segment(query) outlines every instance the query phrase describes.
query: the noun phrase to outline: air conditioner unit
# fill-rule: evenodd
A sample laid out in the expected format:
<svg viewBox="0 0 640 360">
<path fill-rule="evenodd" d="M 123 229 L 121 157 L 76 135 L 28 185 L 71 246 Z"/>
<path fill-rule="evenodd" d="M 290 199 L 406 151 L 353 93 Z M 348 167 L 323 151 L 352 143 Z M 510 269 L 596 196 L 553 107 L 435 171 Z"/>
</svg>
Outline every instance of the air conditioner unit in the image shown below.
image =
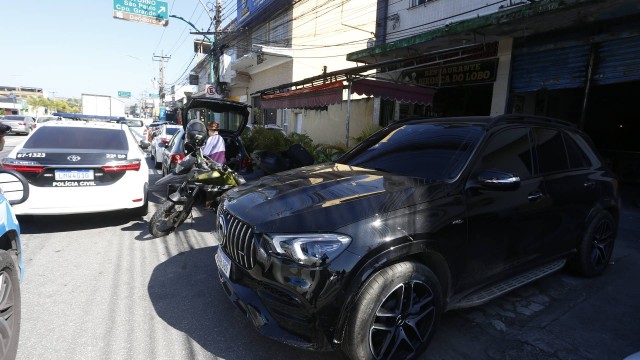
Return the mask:
<svg viewBox="0 0 640 360">
<path fill-rule="evenodd" d="M 370 38 L 369 40 L 368 38 L 367 44 L 367 48 L 369 48 L 374 47 L 376 42 L 375 38 Z"/>
</svg>

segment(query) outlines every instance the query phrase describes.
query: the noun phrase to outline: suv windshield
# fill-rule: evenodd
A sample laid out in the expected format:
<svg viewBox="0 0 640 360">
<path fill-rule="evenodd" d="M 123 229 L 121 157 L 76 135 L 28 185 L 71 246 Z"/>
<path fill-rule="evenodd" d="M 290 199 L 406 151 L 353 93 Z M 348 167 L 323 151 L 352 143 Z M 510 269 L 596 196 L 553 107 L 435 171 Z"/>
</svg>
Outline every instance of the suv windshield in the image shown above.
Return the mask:
<svg viewBox="0 0 640 360">
<path fill-rule="evenodd" d="M 127 141 L 124 131 L 111 129 L 68 127 L 49 127 L 45 126 L 36 130 L 25 143 L 23 147 L 29 149 L 43 148 L 88 149 L 123 150 L 128 150 Z"/>
<path fill-rule="evenodd" d="M 483 135 L 484 131 L 480 126 L 472 125 L 465 126 L 431 123 L 418 123 L 416 124 L 402 124 L 390 127 L 376 134 L 340 158 L 337 162 L 343 164 L 378 170 L 395 174 L 425 179 L 431 181 L 444 181 L 456 178 Z"/>
</svg>

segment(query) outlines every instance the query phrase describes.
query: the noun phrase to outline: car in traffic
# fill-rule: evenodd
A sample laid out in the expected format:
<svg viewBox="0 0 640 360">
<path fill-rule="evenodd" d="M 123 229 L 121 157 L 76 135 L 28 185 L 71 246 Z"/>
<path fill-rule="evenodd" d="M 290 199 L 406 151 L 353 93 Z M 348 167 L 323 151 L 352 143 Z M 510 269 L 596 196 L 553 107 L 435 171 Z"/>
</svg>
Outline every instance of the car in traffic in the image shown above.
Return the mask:
<svg viewBox="0 0 640 360">
<path fill-rule="evenodd" d="M 169 142 L 162 150 L 163 153 L 162 158 L 162 163 L 161 167 L 163 176 L 168 174 L 175 169 L 176 165 L 185 158 L 184 141 L 185 132 L 183 128 L 180 128 L 178 132 L 172 136 Z"/>
<path fill-rule="evenodd" d="M 341 349 L 350 359 L 414 359 L 427 347 L 444 311 L 479 305 L 566 266 L 579 274 L 590 277 L 602 274 L 611 260 L 620 210 L 617 178 L 598 155 L 590 139 L 573 125 L 556 119 L 519 115 L 492 116 L 397 121 L 377 132 L 332 163 L 313 165 L 268 176 L 230 190 L 221 198 L 216 224 L 219 245 L 215 256 L 221 285 L 232 302 L 246 315 L 261 334 L 288 344 L 315 350 Z"/>
<path fill-rule="evenodd" d="M 245 174 L 251 171 L 251 159 L 240 137 L 248 122 L 248 105 L 238 102 L 209 98 L 193 98 L 185 107 L 183 119 L 201 119 L 203 115 L 206 123 L 213 121 L 219 122 L 218 133 L 225 141 L 225 164 L 240 174 Z M 185 156 L 184 145 L 184 130 L 182 129 L 174 135 L 163 149 L 162 162 L 162 174 L 169 174 Z"/>
<path fill-rule="evenodd" d="M 33 117 L 26 115 L 6 115 L 0 122 L 0 123 L 11 126 L 12 130 L 10 131 L 13 133 L 27 135 L 32 131 L 33 127 L 34 121 Z"/>
<path fill-rule="evenodd" d="M 16 214 L 33 215 L 52 215 L 101 212 L 116 210 L 127 210 L 138 217 L 146 215 L 148 207 L 147 191 L 149 184 L 149 174 L 145 155 L 127 125 L 103 121 L 78 121 L 64 120 L 48 122 L 37 128 L 25 142 L 16 146 L 2 162 L 2 168 L 15 170 L 25 176 L 29 184 L 30 195 L 28 200 L 14 207 Z"/>
<path fill-rule="evenodd" d="M 163 159 L 163 149 L 168 145 L 170 140 L 172 136 L 182 129 L 182 125 L 161 124 L 158 129 L 154 131 L 153 138 L 151 141 L 150 147 L 151 157 L 153 161 L 156 169 L 160 169 L 162 165 Z"/>
<path fill-rule="evenodd" d="M 40 116 L 38 117 L 37 117 L 32 125 L 32 129 L 34 129 L 46 122 L 60 119 L 60 117 L 58 116 Z"/>
<path fill-rule="evenodd" d="M 152 141 L 154 136 L 155 136 L 162 125 L 179 125 L 165 120 L 160 120 L 158 121 L 153 121 L 150 123 L 146 124 L 146 125 L 148 129 L 148 141 L 150 142 Z"/>
<path fill-rule="evenodd" d="M 128 126 L 136 138 L 138 144 L 143 144 L 141 143 L 147 140 L 148 130 L 144 123 L 142 119 L 125 119 L 123 120 L 118 120 L 117 122 Z"/>
<path fill-rule="evenodd" d="M 2 315 L 0 319 L 0 327 L 4 330 L 0 331 L 0 359 L 15 359 L 19 342 L 21 318 L 21 282 L 24 276 L 24 268 L 20 226 L 12 206 L 27 200 L 29 196 L 29 187 L 25 177 L 15 171 L 0 168 L 0 291 L 0 307 Z"/>
</svg>

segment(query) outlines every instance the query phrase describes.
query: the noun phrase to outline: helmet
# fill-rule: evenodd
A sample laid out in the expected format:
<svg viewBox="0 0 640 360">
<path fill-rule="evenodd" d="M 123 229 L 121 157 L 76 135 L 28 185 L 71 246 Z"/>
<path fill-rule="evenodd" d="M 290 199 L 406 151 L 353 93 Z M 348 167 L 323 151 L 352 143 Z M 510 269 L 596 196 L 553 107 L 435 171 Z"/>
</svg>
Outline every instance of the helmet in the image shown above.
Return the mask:
<svg viewBox="0 0 640 360">
<path fill-rule="evenodd" d="M 198 120 L 192 120 L 187 124 L 186 129 L 186 141 L 191 143 L 198 147 L 203 145 L 206 139 L 207 135 L 207 131 L 206 127 L 202 121 Z"/>
</svg>

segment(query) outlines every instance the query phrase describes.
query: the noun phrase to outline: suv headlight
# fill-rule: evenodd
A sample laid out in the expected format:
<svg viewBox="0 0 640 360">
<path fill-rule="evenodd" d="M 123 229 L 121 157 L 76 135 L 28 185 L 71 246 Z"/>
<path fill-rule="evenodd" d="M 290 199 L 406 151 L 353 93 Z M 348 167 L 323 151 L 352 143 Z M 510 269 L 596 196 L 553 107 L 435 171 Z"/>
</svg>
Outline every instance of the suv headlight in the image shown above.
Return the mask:
<svg viewBox="0 0 640 360">
<path fill-rule="evenodd" d="M 351 240 L 349 236 L 338 234 L 272 234 L 266 236 L 275 252 L 300 264 L 305 265 L 320 266 L 328 263 L 340 254 L 347 247 Z"/>
</svg>

